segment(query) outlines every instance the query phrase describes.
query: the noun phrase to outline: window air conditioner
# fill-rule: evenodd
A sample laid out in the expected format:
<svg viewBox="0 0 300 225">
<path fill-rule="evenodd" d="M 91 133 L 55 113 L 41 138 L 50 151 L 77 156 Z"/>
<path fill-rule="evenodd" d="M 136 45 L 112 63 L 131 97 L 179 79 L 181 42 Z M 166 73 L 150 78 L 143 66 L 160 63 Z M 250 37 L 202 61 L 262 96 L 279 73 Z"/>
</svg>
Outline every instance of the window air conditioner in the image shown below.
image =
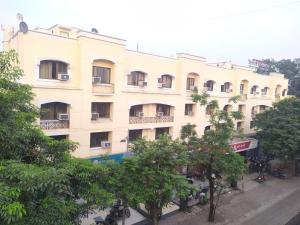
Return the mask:
<svg viewBox="0 0 300 225">
<path fill-rule="evenodd" d="M 164 87 L 163 86 L 163 84 L 161 83 L 157 83 L 157 87 L 160 88 Z"/>
<path fill-rule="evenodd" d="M 67 74 L 58 74 L 58 80 L 62 81 L 66 81 L 69 80 L 69 75 Z"/>
<path fill-rule="evenodd" d="M 164 116 L 164 113 L 162 112 L 157 112 L 156 116 L 159 117 Z"/>
<path fill-rule="evenodd" d="M 143 81 L 138 81 L 138 86 L 142 87 L 147 86 L 147 82 Z"/>
<path fill-rule="evenodd" d="M 188 113 L 189 116 L 193 116 L 194 114 L 194 112 L 190 111 Z"/>
<path fill-rule="evenodd" d="M 101 147 L 104 148 L 109 148 L 111 145 L 112 144 L 108 141 L 101 141 Z"/>
<path fill-rule="evenodd" d="M 144 113 L 142 112 L 138 112 L 137 115 L 139 117 L 144 117 Z"/>
<path fill-rule="evenodd" d="M 92 111 L 91 119 L 94 120 L 100 119 L 99 118 L 99 113 L 93 112 Z"/>
<path fill-rule="evenodd" d="M 59 113 L 58 116 L 58 120 L 64 120 L 68 121 L 69 119 L 69 114 L 65 114 Z"/>
<path fill-rule="evenodd" d="M 92 80 L 93 78 L 93 83 L 101 83 L 101 77 L 93 77 Z"/>
<path fill-rule="evenodd" d="M 195 88 L 195 86 L 191 86 L 190 85 L 189 90 L 193 91 Z"/>
</svg>

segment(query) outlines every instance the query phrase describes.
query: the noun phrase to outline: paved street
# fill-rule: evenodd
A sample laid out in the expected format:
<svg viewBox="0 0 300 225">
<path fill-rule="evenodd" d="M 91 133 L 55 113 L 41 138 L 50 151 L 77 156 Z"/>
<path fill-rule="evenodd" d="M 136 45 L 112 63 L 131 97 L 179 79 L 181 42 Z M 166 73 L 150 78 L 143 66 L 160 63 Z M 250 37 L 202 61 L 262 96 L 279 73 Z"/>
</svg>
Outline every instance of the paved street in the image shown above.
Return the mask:
<svg viewBox="0 0 300 225">
<path fill-rule="evenodd" d="M 268 177 L 267 182 L 260 184 L 251 180 L 257 175 L 253 174 L 252 176 L 248 176 L 244 183 L 244 193 L 237 191 L 226 194 L 221 198 L 218 210 L 217 208 L 215 225 L 283 225 L 287 222 L 300 211 L 300 178 L 291 177 L 285 180 L 277 179 L 279 178 Z M 181 213 L 165 219 L 161 221 L 161 225 L 200 225 L 212 224 L 207 222 L 208 210 L 208 206 L 203 207 L 194 207 L 190 213 Z"/>
</svg>

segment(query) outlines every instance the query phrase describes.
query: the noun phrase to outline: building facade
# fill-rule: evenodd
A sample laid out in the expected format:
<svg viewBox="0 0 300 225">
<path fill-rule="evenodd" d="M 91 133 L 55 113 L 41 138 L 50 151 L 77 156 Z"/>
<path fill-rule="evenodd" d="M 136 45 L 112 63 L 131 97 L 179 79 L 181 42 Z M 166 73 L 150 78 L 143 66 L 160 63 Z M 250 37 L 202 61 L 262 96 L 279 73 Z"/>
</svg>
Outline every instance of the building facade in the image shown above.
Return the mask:
<svg viewBox="0 0 300 225">
<path fill-rule="evenodd" d="M 32 85 L 35 96 L 35 104 L 41 108 L 41 117 L 38 122 L 46 134 L 57 139 L 67 138 L 80 143 L 79 147 L 73 154 L 78 157 L 91 158 L 104 154 L 116 154 L 126 152 L 128 146 L 127 140 L 131 141 L 139 137 L 145 137 L 150 140 L 154 140 L 160 133 L 167 133 L 174 138 L 179 137 L 181 127 L 188 123 L 197 124 L 196 129 L 199 135 L 209 128 L 209 109 L 194 103 L 190 96 L 196 88 L 199 92 L 206 91 L 211 95 L 210 99 L 217 99 L 221 108 L 228 110 L 241 110 L 246 118 L 235 122 L 237 130 L 243 128 L 246 134 L 254 133 L 251 125 L 252 117 L 286 96 L 288 85 L 288 81 L 282 74 L 274 73 L 263 75 L 256 73 L 252 69 L 228 63 L 208 64 L 205 58 L 182 53 L 173 58 L 160 56 L 126 49 L 125 40 L 85 31 L 79 29 L 56 25 L 47 29 L 37 28 L 24 33 L 9 27 L 3 29 L 4 35 L 3 50 L 15 49 L 19 53 L 20 65 L 24 72 L 24 76 L 20 82 Z M 236 104 L 228 103 L 229 98 L 236 95 L 241 95 L 242 99 Z"/>
</svg>

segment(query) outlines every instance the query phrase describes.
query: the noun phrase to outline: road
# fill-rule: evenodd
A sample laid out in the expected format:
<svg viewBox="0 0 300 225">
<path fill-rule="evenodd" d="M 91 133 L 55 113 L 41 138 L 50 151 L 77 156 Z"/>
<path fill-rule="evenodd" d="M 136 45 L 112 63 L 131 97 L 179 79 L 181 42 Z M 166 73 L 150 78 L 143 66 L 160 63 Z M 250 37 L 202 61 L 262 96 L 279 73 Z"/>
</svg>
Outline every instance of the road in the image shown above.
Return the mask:
<svg viewBox="0 0 300 225">
<path fill-rule="evenodd" d="M 264 183 L 260 184 L 252 180 L 253 176 L 245 180 L 245 189 L 243 193 L 235 192 L 226 194 L 222 197 L 219 208 L 217 209 L 216 218 L 214 225 L 284 225 L 295 215 L 300 212 L 300 178 L 293 177 L 283 180 L 271 177 Z M 207 206 L 194 208 L 191 213 L 180 213 L 164 220 L 159 224 L 164 225 L 211 225 L 212 223 L 207 223 L 208 208 Z"/>
</svg>

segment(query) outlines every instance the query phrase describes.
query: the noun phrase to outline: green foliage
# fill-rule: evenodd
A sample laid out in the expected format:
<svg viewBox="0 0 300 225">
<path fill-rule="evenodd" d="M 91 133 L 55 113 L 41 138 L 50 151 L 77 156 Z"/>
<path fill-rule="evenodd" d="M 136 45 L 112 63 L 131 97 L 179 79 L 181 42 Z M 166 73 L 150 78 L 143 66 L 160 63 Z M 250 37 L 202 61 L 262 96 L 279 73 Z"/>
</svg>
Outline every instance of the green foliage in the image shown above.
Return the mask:
<svg viewBox="0 0 300 225">
<path fill-rule="evenodd" d="M 221 173 L 224 178 L 229 182 L 236 181 L 241 177 L 245 170 L 243 158 L 234 152 L 230 146 L 230 142 L 237 133 L 234 128 L 235 128 L 235 119 L 241 119 L 243 116 L 241 112 L 234 112 L 228 113 L 224 110 L 220 110 L 216 100 L 209 100 L 207 95 L 198 95 L 194 94 L 193 100 L 200 103 L 200 105 L 205 105 L 209 107 L 210 111 L 210 117 L 209 121 L 211 125 L 212 129 L 206 131 L 202 137 L 194 137 L 188 141 L 190 145 L 192 145 L 193 152 L 191 158 L 192 162 L 192 166 L 200 165 L 206 169 L 206 175 L 209 181 L 210 191 L 210 206 L 209 221 L 213 221 L 215 208 L 214 201 L 214 180 L 211 174 Z M 238 101 L 239 96 L 229 99 L 234 102 Z"/>
<path fill-rule="evenodd" d="M 290 84 L 288 92 L 289 95 L 294 95 L 299 97 L 300 95 L 300 58 L 295 58 L 294 60 L 288 59 L 283 59 L 279 61 L 277 61 L 273 59 L 263 59 L 264 63 L 268 64 L 269 68 L 267 72 L 275 72 L 277 71 L 285 75 L 285 77 L 289 79 L 290 80 Z M 260 69 L 261 68 L 258 68 L 258 73 Z"/>
<path fill-rule="evenodd" d="M 274 103 L 274 107 L 269 109 L 262 113 L 256 115 L 254 121 L 254 125 L 257 131 L 257 135 L 260 141 L 260 145 L 262 149 L 266 152 L 275 154 L 278 158 L 283 158 L 287 157 L 292 158 L 296 155 L 300 155 L 300 148 L 299 150 L 300 142 L 300 100 L 295 98 L 287 98 L 275 104 Z"/>
<path fill-rule="evenodd" d="M 132 195 L 128 200 L 134 204 L 139 203 L 143 203 L 149 211 L 154 224 L 157 224 L 158 218 L 162 208 L 169 204 L 172 200 L 175 193 L 179 197 L 186 197 L 189 193 L 190 187 L 187 183 L 185 177 L 180 175 L 178 171 L 181 166 L 186 165 L 187 159 L 187 154 L 186 147 L 178 140 L 173 141 L 167 136 L 161 136 L 157 141 L 147 141 L 142 139 L 134 143 L 131 150 L 134 154 L 134 156 L 125 159 L 123 165 L 126 176 L 130 179 L 127 188 L 131 191 Z"/>
<path fill-rule="evenodd" d="M 34 96 L 29 86 L 16 82 L 22 77 L 22 70 L 18 67 L 17 54 L 13 51 L 8 52 L 0 52 L 0 165 L 0 224 L 37 225 L 54 225 L 59 224 L 63 225 L 80 224 L 80 218 L 90 210 L 107 206 L 112 202 L 113 196 L 106 187 L 109 177 L 109 170 L 103 165 L 95 165 L 87 160 L 74 159 L 68 154 L 76 149 L 77 144 L 71 141 L 57 141 L 45 136 L 36 123 L 39 114 L 37 108 L 31 103 Z"/>
</svg>

